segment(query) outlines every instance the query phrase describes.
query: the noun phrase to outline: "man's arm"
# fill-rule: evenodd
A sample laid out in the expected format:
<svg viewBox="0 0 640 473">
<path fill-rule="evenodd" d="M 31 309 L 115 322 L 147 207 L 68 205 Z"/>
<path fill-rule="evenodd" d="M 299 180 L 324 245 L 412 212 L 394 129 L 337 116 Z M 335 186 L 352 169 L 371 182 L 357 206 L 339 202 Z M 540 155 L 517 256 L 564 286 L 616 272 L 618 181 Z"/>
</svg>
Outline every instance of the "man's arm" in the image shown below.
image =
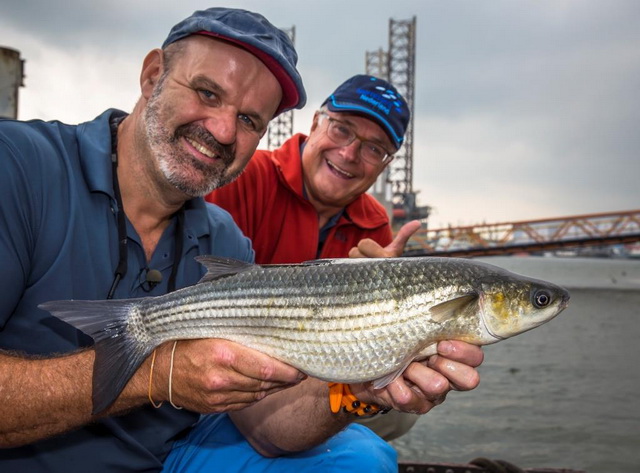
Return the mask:
<svg viewBox="0 0 640 473">
<path fill-rule="evenodd" d="M 3 352 L 0 356 L 0 447 L 6 448 L 19 446 L 66 431 L 87 423 L 91 420 L 91 377 L 94 352 L 88 350 L 71 355 L 49 359 L 31 359 L 19 357 Z"/>
<path fill-rule="evenodd" d="M 228 413 L 236 426 L 258 452 L 266 456 L 278 456 L 308 449 L 321 443 L 357 418 L 345 413 L 332 414 L 329 406 L 328 383 L 310 378 L 297 386 L 274 395 L 244 410 Z M 374 390 L 369 383 L 351 386 L 353 393 L 363 402 L 392 407 L 400 411 L 424 414 L 443 401 L 450 390 L 472 390 L 479 384 L 479 377 L 475 368 L 482 362 L 483 354 L 480 348 L 463 342 L 453 341 L 438 344 L 439 356 L 432 356 L 427 363 L 412 363 L 402 376 L 383 389 Z"/>
<path fill-rule="evenodd" d="M 98 416 L 92 416 L 91 386 L 94 355 L 93 350 L 86 350 L 69 355 L 47 359 L 28 359 L 4 352 L 0 353 L 0 448 L 16 447 L 71 430 L 103 417 L 122 414 L 149 402 L 150 359 L 145 360 L 112 407 Z M 204 339 L 179 342 L 175 358 L 172 399 L 174 403 L 196 412 L 220 412 L 232 409 L 242 409 L 271 394 L 298 383 L 304 377 L 298 370 L 254 350 L 220 339 Z M 168 377 L 173 342 L 168 342 L 157 349 L 151 392 L 155 403 L 169 400 Z"/>
</svg>

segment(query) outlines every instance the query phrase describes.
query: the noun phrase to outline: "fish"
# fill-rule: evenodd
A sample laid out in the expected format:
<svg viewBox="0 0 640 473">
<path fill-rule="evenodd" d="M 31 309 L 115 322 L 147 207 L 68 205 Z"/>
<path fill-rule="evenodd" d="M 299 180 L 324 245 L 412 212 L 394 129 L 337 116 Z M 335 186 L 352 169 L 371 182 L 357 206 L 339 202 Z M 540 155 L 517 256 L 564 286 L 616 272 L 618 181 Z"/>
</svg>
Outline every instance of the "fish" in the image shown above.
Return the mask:
<svg viewBox="0 0 640 473">
<path fill-rule="evenodd" d="M 436 354 L 436 344 L 442 340 L 460 340 L 479 345 L 488 345 L 532 329 L 550 320 L 567 307 L 570 297 L 567 290 L 552 283 L 519 275 L 490 264 L 467 259 L 440 257 L 410 257 L 367 259 L 324 259 L 295 264 L 260 265 L 214 256 L 197 256 L 208 272 L 198 283 L 160 296 L 131 299 L 92 301 L 72 300 L 47 302 L 38 306 L 93 338 L 95 350 L 92 393 L 93 411 L 96 415 L 111 406 L 135 372 L 158 345 L 171 340 L 206 338 L 226 339 L 260 351 L 293 366 L 312 377 L 332 382 L 357 383 L 372 381 L 374 388 L 383 388 L 401 374 L 411 362 Z"/>
</svg>

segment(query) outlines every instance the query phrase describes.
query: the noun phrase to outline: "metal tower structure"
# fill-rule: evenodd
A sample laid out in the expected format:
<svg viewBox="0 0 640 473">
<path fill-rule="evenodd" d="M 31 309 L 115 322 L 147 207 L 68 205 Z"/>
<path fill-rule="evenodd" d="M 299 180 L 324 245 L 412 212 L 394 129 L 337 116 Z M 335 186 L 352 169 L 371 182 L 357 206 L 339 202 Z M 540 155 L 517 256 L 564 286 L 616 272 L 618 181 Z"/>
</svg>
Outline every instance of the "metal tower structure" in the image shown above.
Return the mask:
<svg viewBox="0 0 640 473">
<path fill-rule="evenodd" d="M 390 219 L 393 219 L 393 201 L 391 191 L 392 187 L 389 178 L 389 167 L 387 167 L 380 175 L 369 192 L 384 206 Z M 389 72 L 388 68 L 389 64 L 388 53 L 381 48 L 376 51 L 365 52 L 365 70 L 366 74 L 389 80 Z"/>
<path fill-rule="evenodd" d="M 389 48 L 387 53 L 381 49 L 366 53 L 366 73 L 388 80 L 403 95 L 412 113 L 405 137 L 405 142 L 395 155 L 394 159 L 380 177 L 373 190 L 373 195 L 385 205 L 392 207 L 393 224 L 401 224 L 409 220 L 415 219 L 426 220 L 430 212 L 430 206 L 417 207 L 416 194 L 413 190 L 413 157 L 414 117 L 416 32 L 416 16 L 408 20 L 399 20 L 389 19 Z M 391 200 L 391 204 L 385 203 L 385 198 Z"/>
<path fill-rule="evenodd" d="M 408 104 L 410 110 L 414 112 L 415 78 L 415 58 L 416 16 L 409 20 L 389 20 L 388 79 L 404 97 Z M 409 210 L 408 206 L 414 206 L 415 198 L 410 197 L 413 193 L 413 112 L 405 136 L 405 142 L 389 166 L 389 178 L 392 188 L 394 210 L 399 209 Z"/>
<path fill-rule="evenodd" d="M 293 135 L 293 110 L 290 110 L 281 114 L 270 122 L 267 133 L 267 143 L 268 149 L 274 149 L 279 147 L 289 138 Z M 295 25 L 290 28 L 281 28 L 290 38 L 293 44 L 295 44 Z"/>
<path fill-rule="evenodd" d="M 365 70 L 367 74 L 388 80 L 389 76 L 389 72 L 388 68 L 389 62 L 389 57 L 387 52 L 381 48 L 376 51 L 370 51 L 366 52 L 365 65 Z"/>
<path fill-rule="evenodd" d="M 0 47 L 0 117 L 16 119 L 18 115 L 18 88 L 24 86 L 24 60 L 20 58 L 20 52 L 10 48 Z"/>
</svg>

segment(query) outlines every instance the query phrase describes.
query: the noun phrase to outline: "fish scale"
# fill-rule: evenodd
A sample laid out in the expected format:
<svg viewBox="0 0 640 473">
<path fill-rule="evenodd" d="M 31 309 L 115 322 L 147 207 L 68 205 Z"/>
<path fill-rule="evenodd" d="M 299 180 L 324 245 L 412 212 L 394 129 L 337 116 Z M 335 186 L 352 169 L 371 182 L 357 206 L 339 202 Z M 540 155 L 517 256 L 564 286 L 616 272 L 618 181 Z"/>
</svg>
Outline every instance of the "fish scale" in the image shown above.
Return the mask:
<svg viewBox="0 0 640 473">
<path fill-rule="evenodd" d="M 143 361 L 159 344 L 170 340 L 204 338 L 224 338 L 258 350 L 292 365 L 309 375 L 323 380 L 350 383 L 373 381 L 375 387 L 383 387 L 399 375 L 411 361 L 435 353 L 435 345 L 439 340 L 458 339 L 481 345 L 492 343 L 535 327 L 557 315 L 567 304 L 569 296 L 565 290 L 553 284 L 510 273 L 494 266 L 469 260 L 445 258 L 417 258 L 320 260 L 296 265 L 276 265 L 260 266 L 216 257 L 197 257 L 209 271 L 199 284 L 157 297 L 115 301 L 54 301 L 40 306 L 94 338 L 96 353 L 93 390 L 94 414 L 110 406 Z"/>
</svg>

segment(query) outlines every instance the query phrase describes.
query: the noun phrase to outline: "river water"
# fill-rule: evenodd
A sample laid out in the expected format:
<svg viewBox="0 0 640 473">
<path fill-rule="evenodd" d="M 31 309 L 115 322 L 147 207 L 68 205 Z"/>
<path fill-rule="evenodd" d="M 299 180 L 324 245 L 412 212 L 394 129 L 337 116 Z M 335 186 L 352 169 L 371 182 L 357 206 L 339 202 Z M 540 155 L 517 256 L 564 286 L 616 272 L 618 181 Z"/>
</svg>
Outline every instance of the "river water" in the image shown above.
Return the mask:
<svg viewBox="0 0 640 473">
<path fill-rule="evenodd" d="M 485 360 L 480 368 L 481 384 L 475 391 L 450 394 L 445 402 L 420 419 L 408 434 L 392 442 L 401 460 L 452 463 L 466 463 L 479 456 L 506 460 L 523 468 L 567 468 L 583 470 L 589 473 L 640 473 L 640 260 L 622 260 L 495 257 L 482 260 L 525 274 L 562 284 L 571 291 L 570 306 L 555 319 L 532 331 L 484 348 Z"/>
</svg>

